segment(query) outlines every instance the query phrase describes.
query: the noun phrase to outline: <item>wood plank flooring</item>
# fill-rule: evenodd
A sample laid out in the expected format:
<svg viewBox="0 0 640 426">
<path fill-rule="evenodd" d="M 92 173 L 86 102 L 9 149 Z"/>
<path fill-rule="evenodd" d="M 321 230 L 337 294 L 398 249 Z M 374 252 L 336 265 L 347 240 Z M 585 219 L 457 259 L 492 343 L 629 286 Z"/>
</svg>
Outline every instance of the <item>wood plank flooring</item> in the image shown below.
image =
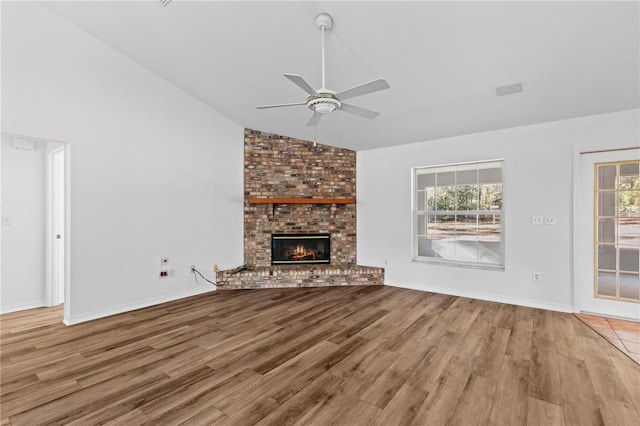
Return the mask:
<svg viewBox="0 0 640 426">
<path fill-rule="evenodd" d="M 100 424 L 141 425 L 284 425 L 288 424 L 327 425 L 640 425 L 640 367 L 597 335 L 574 315 L 384 286 L 219 291 L 69 327 L 61 325 L 61 308 L 35 309 L 1 316 L 1 362 L 0 425 Z"/>
</svg>

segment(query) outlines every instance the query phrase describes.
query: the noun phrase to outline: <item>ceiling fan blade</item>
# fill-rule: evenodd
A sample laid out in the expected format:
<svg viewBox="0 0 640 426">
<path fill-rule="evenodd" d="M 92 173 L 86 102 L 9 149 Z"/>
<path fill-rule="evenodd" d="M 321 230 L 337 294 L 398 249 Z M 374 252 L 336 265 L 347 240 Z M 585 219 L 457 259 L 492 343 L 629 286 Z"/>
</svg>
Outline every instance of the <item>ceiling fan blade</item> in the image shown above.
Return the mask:
<svg viewBox="0 0 640 426">
<path fill-rule="evenodd" d="M 359 107 L 343 103 L 342 102 L 340 109 L 346 112 L 354 114 L 364 118 L 372 119 L 378 117 L 379 113 L 374 111 Z"/>
<path fill-rule="evenodd" d="M 304 79 L 304 78 L 298 75 L 290 74 L 284 74 L 285 77 L 304 90 L 310 95 L 317 96 L 318 94 Z"/>
<path fill-rule="evenodd" d="M 258 106 L 255 108 L 260 109 L 275 108 L 291 106 L 306 105 L 306 102 L 299 102 L 295 103 L 282 104 L 270 105 Z"/>
<path fill-rule="evenodd" d="M 314 113 L 310 119 L 307 123 L 306 126 L 310 126 L 317 125 L 322 117 L 322 114 L 314 112 Z"/>
<path fill-rule="evenodd" d="M 383 79 L 378 79 L 340 92 L 335 95 L 338 99 L 342 101 L 342 100 L 378 91 L 386 89 L 390 87 L 388 83 Z"/>
</svg>

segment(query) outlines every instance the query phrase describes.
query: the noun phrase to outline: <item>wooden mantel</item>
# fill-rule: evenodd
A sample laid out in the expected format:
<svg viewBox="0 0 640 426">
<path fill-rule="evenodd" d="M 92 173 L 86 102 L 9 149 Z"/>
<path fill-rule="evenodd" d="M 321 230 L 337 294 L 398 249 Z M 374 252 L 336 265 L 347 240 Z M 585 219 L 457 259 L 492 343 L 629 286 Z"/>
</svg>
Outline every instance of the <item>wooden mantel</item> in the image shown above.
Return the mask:
<svg viewBox="0 0 640 426">
<path fill-rule="evenodd" d="M 254 197 L 249 199 L 249 204 L 355 204 L 355 198 L 321 198 L 299 197 L 294 197 L 290 198 L 282 197 L 256 198 Z"/>
</svg>

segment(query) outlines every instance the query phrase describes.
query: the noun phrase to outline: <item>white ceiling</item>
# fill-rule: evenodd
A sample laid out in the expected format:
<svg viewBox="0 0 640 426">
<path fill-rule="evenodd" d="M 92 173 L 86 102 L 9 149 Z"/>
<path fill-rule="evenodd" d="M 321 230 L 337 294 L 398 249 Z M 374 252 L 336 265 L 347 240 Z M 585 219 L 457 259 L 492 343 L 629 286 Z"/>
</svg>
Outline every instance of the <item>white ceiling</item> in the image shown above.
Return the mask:
<svg viewBox="0 0 640 426">
<path fill-rule="evenodd" d="M 320 87 L 320 31 L 313 21 L 318 12 L 330 13 L 335 25 L 326 37 L 327 87 L 339 91 L 378 78 L 386 78 L 391 89 L 351 99 L 347 102 L 382 113 L 374 121 L 337 111 L 324 118 L 315 130 L 318 142 L 360 150 L 635 108 L 640 107 L 640 13 L 639 2 L 479 2 L 386 2 L 236 1 L 232 2 L 175 0 L 164 8 L 155 1 L 133 2 L 48 2 L 48 8 L 245 127 L 313 141 L 314 127 L 304 127 L 312 113 L 304 106 L 256 111 L 256 105 L 305 101 L 306 93 L 283 77 L 284 73 L 300 74 L 315 87 Z M 522 81 L 523 93 L 496 98 L 495 87 Z"/>
</svg>

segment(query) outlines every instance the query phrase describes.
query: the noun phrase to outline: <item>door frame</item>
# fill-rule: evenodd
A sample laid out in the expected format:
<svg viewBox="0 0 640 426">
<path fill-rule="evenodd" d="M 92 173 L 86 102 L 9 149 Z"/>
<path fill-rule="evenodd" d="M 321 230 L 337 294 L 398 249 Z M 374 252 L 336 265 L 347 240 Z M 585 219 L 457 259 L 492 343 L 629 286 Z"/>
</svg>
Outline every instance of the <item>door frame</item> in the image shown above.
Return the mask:
<svg viewBox="0 0 640 426">
<path fill-rule="evenodd" d="M 581 312 L 580 290 L 579 288 L 581 280 L 578 266 L 580 261 L 579 256 L 580 251 L 579 246 L 578 228 L 579 224 L 579 208 L 581 191 L 586 183 L 591 190 L 593 185 L 593 181 L 583 183 L 581 177 L 581 159 L 583 154 L 592 154 L 617 151 L 636 150 L 640 150 L 637 146 L 621 146 L 617 147 L 611 146 L 575 146 L 573 150 L 572 173 L 573 177 L 572 190 L 572 202 L 571 206 L 572 214 L 571 238 L 572 242 L 571 249 L 571 255 L 572 261 L 570 270 L 571 282 L 571 295 L 573 311 L 577 313 Z"/>
</svg>

